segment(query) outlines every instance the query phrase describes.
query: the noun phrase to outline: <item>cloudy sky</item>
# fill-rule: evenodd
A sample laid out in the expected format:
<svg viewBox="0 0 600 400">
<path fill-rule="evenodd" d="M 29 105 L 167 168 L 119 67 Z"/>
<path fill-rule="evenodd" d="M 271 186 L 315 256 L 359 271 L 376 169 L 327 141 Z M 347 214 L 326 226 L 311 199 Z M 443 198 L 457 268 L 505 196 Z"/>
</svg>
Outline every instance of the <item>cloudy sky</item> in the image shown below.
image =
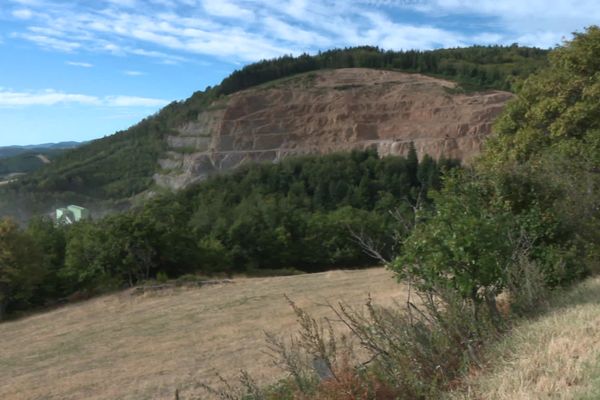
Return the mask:
<svg viewBox="0 0 600 400">
<path fill-rule="evenodd" d="M 573 32 L 600 21 L 600 6 L 596 0 L 344 0 L 0 0 L 0 145 L 40 143 L 98 138 L 127 127 L 172 101 L 186 98 L 194 91 L 216 84 L 232 71 L 248 63 L 285 54 L 311 53 L 336 47 L 363 45 L 375 45 L 388 49 L 427 49 L 485 44 L 520 44 L 547 48 L 555 46 Z"/>
</svg>

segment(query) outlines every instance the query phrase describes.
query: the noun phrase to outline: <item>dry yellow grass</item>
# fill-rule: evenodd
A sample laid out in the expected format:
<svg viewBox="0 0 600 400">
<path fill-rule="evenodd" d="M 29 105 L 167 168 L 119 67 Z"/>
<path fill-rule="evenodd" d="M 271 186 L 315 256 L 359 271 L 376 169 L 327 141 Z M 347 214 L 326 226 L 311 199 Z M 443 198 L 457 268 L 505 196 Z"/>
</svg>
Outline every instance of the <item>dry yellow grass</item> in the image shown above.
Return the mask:
<svg viewBox="0 0 600 400">
<path fill-rule="evenodd" d="M 339 271 L 297 276 L 238 280 L 232 284 L 196 289 L 187 289 L 137 297 L 124 293 L 102 297 L 17 321 L 0 324 L 0 399 L 12 400 L 27 399 L 172 399 L 175 388 L 182 389 L 185 399 L 198 392 L 193 387 L 196 382 L 214 382 L 216 370 L 227 376 L 235 376 L 242 368 L 264 381 L 276 379 L 279 371 L 272 367 L 265 351 L 264 331 L 286 333 L 295 331 L 295 316 L 282 295 L 288 295 L 316 316 L 328 315 L 329 311 L 324 303 L 343 300 L 355 306 L 364 303 L 369 292 L 379 304 L 388 304 L 395 299 L 401 301 L 406 297 L 405 289 L 395 281 L 389 271 L 378 268 L 358 271 Z"/>
<path fill-rule="evenodd" d="M 600 381 L 597 375 L 600 363 L 600 278 L 594 278 L 583 283 L 566 293 L 558 295 L 551 301 L 550 312 L 537 318 L 520 323 L 509 335 L 490 351 L 488 358 L 493 367 L 481 375 L 470 378 L 467 382 L 467 393 L 453 394 L 452 399 L 510 400 L 551 399 L 598 399 L 600 394 Z"/>
</svg>

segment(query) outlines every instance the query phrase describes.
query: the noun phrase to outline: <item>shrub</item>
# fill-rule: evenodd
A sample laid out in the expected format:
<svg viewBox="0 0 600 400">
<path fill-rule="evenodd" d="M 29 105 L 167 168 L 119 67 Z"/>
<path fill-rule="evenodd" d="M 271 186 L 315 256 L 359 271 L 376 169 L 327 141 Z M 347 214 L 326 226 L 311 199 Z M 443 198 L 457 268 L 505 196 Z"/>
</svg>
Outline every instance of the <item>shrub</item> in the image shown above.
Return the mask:
<svg viewBox="0 0 600 400">
<path fill-rule="evenodd" d="M 267 342 L 272 355 L 286 377 L 270 387 L 261 388 L 245 373 L 241 374 L 239 386 L 222 380 L 223 390 L 201 385 L 207 390 L 221 399 L 258 400 L 268 399 L 369 400 L 406 400 L 436 398 L 445 389 L 453 385 L 470 362 L 480 364 L 479 353 L 481 346 L 498 332 L 495 318 L 484 305 L 472 302 L 445 288 L 438 288 L 439 296 L 428 292 L 417 292 L 418 302 L 408 301 L 406 307 L 400 305 L 390 308 L 378 307 L 369 300 L 365 309 L 356 310 L 342 304 L 330 308 L 350 334 L 338 334 L 330 320 L 317 320 L 290 301 L 299 325 L 299 333 L 286 340 L 275 334 L 267 334 Z"/>
<path fill-rule="evenodd" d="M 454 175 L 446 180 L 444 189 L 439 193 L 431 195 L 435 199 L 436 209 L 424 215 L 424 221 L 416 226 L 413 232 L 403 244 L 402 253 L 393 263 L 392 268 L 398 273 L 398 278 L 415 284 L 418 289 L 426 291 L 450 290 L 475 304 L 486 302 L 493 312 L 495 308 L 495 296 L 502 291 L 506 283 L 505 269 L 511 263 L 512 251 L 512 237 L 515 231 L 514 218 L 502 203 L 498 201 L 490 187 L 484 181 L 461 175 Z"/>
<path fill-rule="evenodd" d="M 168 280 L 168 276 L 164 271 L 160 271 L 156 274 L 156 278 L 157 282 L 162 283 L 166 283 Z"/>
</svg>

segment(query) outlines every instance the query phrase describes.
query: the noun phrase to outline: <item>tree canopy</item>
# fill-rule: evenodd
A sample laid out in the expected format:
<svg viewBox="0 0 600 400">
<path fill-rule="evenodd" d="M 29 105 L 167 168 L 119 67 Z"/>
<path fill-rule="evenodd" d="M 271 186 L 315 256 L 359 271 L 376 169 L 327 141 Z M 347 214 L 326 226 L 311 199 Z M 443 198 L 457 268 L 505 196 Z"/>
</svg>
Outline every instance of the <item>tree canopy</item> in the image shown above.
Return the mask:
<svg viewBox="0 0 600 400">
<path fill-rule="evenodd" d="M 549 66 L 528 78 L 517 91 L 516 99 L 509 103 L 495 127 L 495 136 L 488 141 L 484 153 L 469 173 L 458 174 L 445 182 L 442 191 L 434 195 L 435 210 L 425 215 L 422 221 L 404 243 L 403 252 L 393 265 L 400 277 L 413 279 L 422 289 L 449 288 L 463 297 L 477 301 L 479 296 L 487 294 L 494 309 L 494 295 L 509 284 L 512 272 L 527 264 L 542 274 L 548 287 L 572 282 L 597 269 L 599 254 L 596 244 L 600 238 L 600 221 L 598 217 L 600 180 L 600 28 L 592 26 L 552 52 Z"/>
<path fill-rule="evenodd" d="M 446 160 L 436 161 L 426 156 L 420 162 L 413 147 L 408 157 L 379 157 L 375 151 L 359 151 L 321 156 L 307 156 L 286 159 L 277 164 L 249 164 L 229 173 L 213 177 L 181 192 L 162 194 L 133 209 L 91 221 L 82 221 L 70 226 L 55 225 L 47 218 L 33 218 L 25 231 L 6 221 L 6 236 L 20 243 L 6 247 L 11 257 L 4 275 L 10 283 L 10 294 L 0 286 L 9 312 L 55 301 L 77 292 L 91 294 L 135 284 L 159 277 L 178 278 L 190 274 L 207 276 L 232 273 L 273 274 L 366 266 L 378 262 L 365 253 L 357 241 L 362 237 L 371 239 L 381 254 L 390 257 L 394 252 L 396 233 L 407 234 L 389 213 L 410 219 L 418 197 L 426 202 L 428 190 L 438 188 L 444 171 L 456 167 L 458 162 Z"/>
<path fill-rule="evenodd" d="M 556 151 L 559 146 L 564 151 L 573 152 L 573 146 L 591 156 L 597 154 L 598 134 L 600 127 L 600 61 L 597 56 L 600 51 L 600 28 L 592 26 L 583 33 L 575 33 L 574 38 L 552 52 L 549 57 L 549 67 L 528 78 L 518 92 L 517 98 L 508 104 L 506 110 L 495 125 L 497 136 L 490 144 L 486 157 L 493 159 L 497 162 L 512 160 L 523 163 L 535 156 L 548 151 Z"/>
</svg>

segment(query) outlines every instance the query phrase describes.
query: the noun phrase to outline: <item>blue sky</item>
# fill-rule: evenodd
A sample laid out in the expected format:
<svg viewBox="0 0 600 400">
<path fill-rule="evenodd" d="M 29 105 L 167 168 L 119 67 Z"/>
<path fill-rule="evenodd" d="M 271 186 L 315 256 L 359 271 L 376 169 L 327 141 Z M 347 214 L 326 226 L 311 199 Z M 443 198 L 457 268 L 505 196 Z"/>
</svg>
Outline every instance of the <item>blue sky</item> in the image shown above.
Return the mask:
<svg viewBox="0 0 600 400">
<path fill-rule="evenodd" d="M 286 54 L 312 53 L 329 48 L 369 44 L 389 49 L 426 49 L 484 44 L 510 44 L 516 42 L 545 48 L 552 47 L 584 27 L 600 21 L 600 6 L 596 0 L 563 1 L 513 0 L 239 0 L 0 0 L 0 145 L 27 144 L 98 138 L 126 128 L 172 101 L 184 99 L 195 91 L 217 83 L 231 72 L 247 63 Z"/>
</svg>

